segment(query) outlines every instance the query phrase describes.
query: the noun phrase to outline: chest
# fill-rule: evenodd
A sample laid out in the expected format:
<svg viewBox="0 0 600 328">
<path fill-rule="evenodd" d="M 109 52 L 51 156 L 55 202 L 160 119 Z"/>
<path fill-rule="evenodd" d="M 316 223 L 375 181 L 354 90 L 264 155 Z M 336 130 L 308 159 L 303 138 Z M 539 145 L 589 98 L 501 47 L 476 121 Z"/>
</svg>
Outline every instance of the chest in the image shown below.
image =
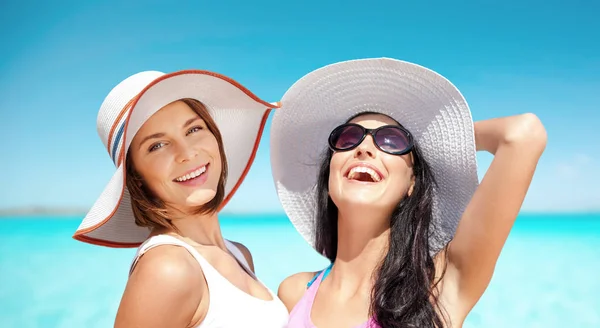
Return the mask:
<svg viewBox="0 0 600 328">
<path fill-rule="evenodd" d="M 202 247 L 195 247 L 210 266 L 208 270 L 213 269 L 216 275 L 215 279 L 226 285 L 229 285 L 242 292 L 258 299 L 265 300 L 271 300 L 272 296 L 266 288 L 245 270 L 243 268 L 243 264 L 238 262 L 234 256 L 218 248 Z M 207 267 L 202 269 L 206 273 Z"/>
<path fill-rule="evenodd" d="M 370 319 L 369 309 L 370 305 L 368 296 L 360 294 L 350 295 L 342 295 L 333 291 L 319 290 L 315 298 L 310 314 L 311 321 L 317 327 L 330 327 L 335 328 L 340 327 L 365 327 L 365 323 Z"/>
</svg>

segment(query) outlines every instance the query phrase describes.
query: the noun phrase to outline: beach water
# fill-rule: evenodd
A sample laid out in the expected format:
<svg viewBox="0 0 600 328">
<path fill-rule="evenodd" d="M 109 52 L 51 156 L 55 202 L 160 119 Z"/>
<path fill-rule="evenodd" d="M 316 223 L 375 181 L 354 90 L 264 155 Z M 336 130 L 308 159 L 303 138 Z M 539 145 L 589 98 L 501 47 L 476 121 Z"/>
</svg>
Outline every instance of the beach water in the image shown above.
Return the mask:
<svg viewBox="0 0 600 328">
<path fill-rule="evenodd" d="M 31 217 L 27 218 L 0 218 L 0 327 L 112 327 L 114 319 L 135 249 L 114 249 L 87 245 L 71 238 L 81 218 Z M 536 214 L 519 217 L 498 262 L 494 276 L 486 292 L 468 317 L 464 327 L 528 327 L 600 327 L 600 215 L 544 215 Z M 241 216 L 223 215 L 221 219 L 225 238 L 243 243 L 252 251 L 258 277 L 274 291 L 286 276 L 299 271 L 319 270 L 329 264 L 308 246 L 284 216 Z"/>
</svg>

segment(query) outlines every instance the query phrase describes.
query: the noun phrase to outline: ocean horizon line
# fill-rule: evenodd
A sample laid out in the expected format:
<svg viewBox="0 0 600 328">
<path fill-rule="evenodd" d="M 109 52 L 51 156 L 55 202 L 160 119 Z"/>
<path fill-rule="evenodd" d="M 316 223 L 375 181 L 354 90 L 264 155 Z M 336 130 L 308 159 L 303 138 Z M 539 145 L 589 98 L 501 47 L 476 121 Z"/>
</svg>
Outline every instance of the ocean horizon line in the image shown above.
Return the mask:
<svg viewBox="0 0 600 328">
<path fill-rule="evenodd" d="M 87 214 L 91 207 L 72 206 L 55 206 L 57 207 L 38 205 L 30 205 L 32 206 L 0 207 L 0 218 L 8 217 L 39 216 L 45 217 L 52 216 L 79 216 L 83 217 Z M 550 209 L 546 210 L 540 209 L 522 209 L 518 215 L 600 215 L 600 208 L 596 209 L 592 208 L 583 208 L 581 209 Z M 283 209 L 273 209 L 262 211 L 248 211 L 232 210 L 226 208 L 219 213 L 220 215 L 247 216 L 261 215 L 276 216 L 286 215 Z"/>
<path fill-rule="evenodd" d="M 10 216 L 14 217 L 29 216 L 85 216 L 91 207 L 83 208 L 85 207 L 56 207 L 34 206 L 24 206 L 22 207 L 16 207 L 0 208 L 0 218 Z M 260 215 L 264 214 L 271 215 L 279 215 L 286 214 L 282 211 L 247 211 L 249 212 L 234 211 L 225 209 L 219 213 L 221 214 L 230 215 L 251 215 L 256 214 Z"/>
<path fill-rule="evenodd" d="M 8 219 L 39 220 L 49 219 L 52 220 L 68 220 L 83 219 L 87 212 L 61 212 L 27 213 L 21 212 L 17 213 L 9 212 L 4 212 L 0 209 L 0 220 Z M 559 218 L 563 218 L 566 216 L 574 218 L 595 219 L 600 219 L 600 211 L 549 211 L 545 212 L 541 211 L 522 211 L 518 214 L 518 218 L 528 218 L 535 219 L 536 217 L 540 218 L 549 219 L 554 217 Z M 235 219 L 262 220 L 287 218 L 286 212 L 239 212 L 222 212 L 217 215 L 224 219 Z"/>
</svg>

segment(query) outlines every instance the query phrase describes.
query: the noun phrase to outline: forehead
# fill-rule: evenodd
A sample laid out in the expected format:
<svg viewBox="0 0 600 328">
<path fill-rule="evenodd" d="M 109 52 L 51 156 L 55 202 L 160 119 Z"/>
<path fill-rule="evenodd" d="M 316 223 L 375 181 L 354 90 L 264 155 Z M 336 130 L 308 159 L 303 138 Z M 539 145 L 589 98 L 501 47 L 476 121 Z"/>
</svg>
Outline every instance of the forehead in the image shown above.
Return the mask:
<svg viewBox="0 0 600 328">
<path fill-rule="evenodd" d="M 180 128 L 184 122 L 192 118 L 200 116 L 195 111 L 182 101 L 176 101 L 161 108 L 148 119 L 142 126 L 138 132 L 150 132 L 157 129 L 162 130 L 166 130 L 174 128 Z"/>
<path fill-rule="evenodd" d="M 153 115 L 149 118 L 147 122 L 160 123 L 168 125 L 164 120 L 171 121 L 179 119 L 184 119 L 188 117 L 196 115 L 193 109 L 188 106 L 187 104 L 182 101 L 176 101 L 165 106 L 160 109 Z"/>
<path fill-rule="evenodd" d="M 188 122 L 193 119 L 197 119 L 197 122 L 204 122 L 200 116 L 195 111 L 182 101 L 177 101 L 163 107 L 160 109 L 144 122 L 132 139 L 132 144 L 136 144 L 142 140 L 145 136 L 156 134 L 161 134 L 166 135 L 172 133 L 178 133 L 184 126 Z"/>
<path fill-rule="evenodd" d="M 370 113 L 368 114 L 364 114 L 356 117 L 352 119 L 349 123 L 355 123 L 361 125 L 366 128 L 376 128 L 385 125 L 398 125 L 394 120 L 387 116 L 382 114 L 374 114 Z"/>
</svg>

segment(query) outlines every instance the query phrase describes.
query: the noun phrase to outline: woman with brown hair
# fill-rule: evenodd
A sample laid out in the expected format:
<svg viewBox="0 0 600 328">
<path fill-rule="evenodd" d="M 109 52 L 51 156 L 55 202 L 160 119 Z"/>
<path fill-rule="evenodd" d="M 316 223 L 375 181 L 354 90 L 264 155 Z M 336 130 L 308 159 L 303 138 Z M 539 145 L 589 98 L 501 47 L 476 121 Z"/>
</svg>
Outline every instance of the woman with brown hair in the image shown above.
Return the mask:
<svg viewBox="0 0 600 328">
<path fill-rule="evenodd" d="M 252 164 L 271 105 L 257 97 L 238 83 L 224 76 L 210 72 L 189 70 L 166 74 L 158 72 L 142 72 L 125 79 L 108 94 L 99 111 L 97 124 L 98 132 L 116 167 L 116 172 L 75 233 L 74 238 L 87 243 L 111 247 L 138 247 L 115 322 L 117 327 L 285 327 L 288 315 L 285 305 L 255 276 L 251 253 L 243 245 L 223 239 L 217 213 L 234 194 Z"/>
</svg>

